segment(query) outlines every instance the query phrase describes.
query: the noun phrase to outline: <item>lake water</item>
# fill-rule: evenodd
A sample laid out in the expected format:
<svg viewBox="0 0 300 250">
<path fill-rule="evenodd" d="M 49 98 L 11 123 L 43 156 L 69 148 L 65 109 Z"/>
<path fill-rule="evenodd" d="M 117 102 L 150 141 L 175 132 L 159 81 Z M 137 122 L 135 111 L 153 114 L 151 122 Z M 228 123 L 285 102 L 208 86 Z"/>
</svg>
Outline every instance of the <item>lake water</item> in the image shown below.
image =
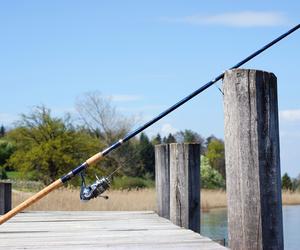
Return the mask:
<svg viewBox="0 0 300 250">
<path fill-rule="evenodd" d="M 226 243 L 228 243 L 227 230 L 227 209 L 213 209 L 209 211 L 211 212 L 206 212 L 201 214 L 201 234 L 209 237 L 216 240 L 220 240 L 225 239 Z M 283 216 L 284 238 L 284 246 L 286 250 L 300 250 L 300 240 L 298 231 L 300 227 L 300 205 L 295 206 L 283 206 Z"/>
</svg>

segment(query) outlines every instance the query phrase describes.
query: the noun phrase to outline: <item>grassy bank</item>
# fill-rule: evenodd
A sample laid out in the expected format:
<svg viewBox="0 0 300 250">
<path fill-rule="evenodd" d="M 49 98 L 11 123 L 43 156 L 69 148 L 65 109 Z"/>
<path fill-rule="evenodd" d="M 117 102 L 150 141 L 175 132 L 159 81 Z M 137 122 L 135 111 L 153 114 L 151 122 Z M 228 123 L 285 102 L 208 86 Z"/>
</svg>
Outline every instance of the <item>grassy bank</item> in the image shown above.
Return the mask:
<svg viewBox="0 0 300 250">
<path fill-rule="evenodd" d="M 81 202 L 79 199 L 79 190 L 75 189 L 62 188 L 53 192 L 33 206 L 28 209 L 31 210 L 61 210 L 65 211 L 84 210 L 105 210 L 109 211 L 120 210 L 132 211 L 137 210 L 156 210 L 156 202 L 155 191 L 153 188 L 149 189 L 133 189 L 129 191 L 111 190 L 106 193 L 110 198 L 107 200 L 100 198 L 92 200 L 88 202 Z M 224 191 L 214 190 L 201 190 L 201 207 L 203 211 L 208 211 L 209 209 L 216 208 L 226 207 L 226 194 Z M 282 196 L 284 205 L 289 205 L 300 204 L 300 193 L 293 193 L 284 191 Z M 30 197 L 33 193 L 18 191 L 13 191 L 13 206 L 15 206 L 24 200 Z"/>
<path fill-rule="evenodd" d="M 32 211 L 55 210 L 62 211 L 91 210 L 96 210 L 115 211 L 122 210 L 126 211 L 147 210 L 155 210 L 155 193 L 154 189 L 143 189 L 126 191 L 118 190 L 110 190 L 104 194 L 109 196 L 109 200 L 104 200 L 103 198 L 99 198 L 91 200 L 88 202 L 81 202 L 79 199 L 79 189 L 74 189 L 63 188 L 54 191 L 28 209 Z M 13 197 L 12 202 L 14 206 L 18 204 L 24 200 L 30 197 L 33 193 L 24 192 L 20 191 L 13 191 Z"/>
<path fill-rule="evenodd" d="M 201 208 L 203 211 L 207 211 L 210 209 L 215 208 L 219 208 L 226 207 L 227 204 L 226 199 L 226 192 L 222 190 L 214 190 L 205 189 L 201 190 Z"/>
<path fill-rule="evenodd" d="M 300 192 L 293 192 L 287 191 L 283 191 L 282 194 L 282 201 L 284 205 L 295 205 L 300 204 Z"/>
</svg>

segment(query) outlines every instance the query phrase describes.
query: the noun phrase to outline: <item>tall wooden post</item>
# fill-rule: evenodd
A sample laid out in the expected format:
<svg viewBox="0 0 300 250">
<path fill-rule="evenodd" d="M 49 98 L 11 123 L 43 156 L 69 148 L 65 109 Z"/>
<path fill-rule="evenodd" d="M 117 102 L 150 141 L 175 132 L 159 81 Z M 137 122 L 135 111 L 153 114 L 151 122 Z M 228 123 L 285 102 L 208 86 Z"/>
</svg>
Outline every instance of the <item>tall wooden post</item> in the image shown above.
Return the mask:
<svg viewBox="0 0 300 250">
<path fill-rule="evenodd" d="M 167 144 L 162 144 L 160 145 L 156 145 L 155 148 L 155 175 L 157 207 L 157 211 L 158 215 L 165 218 L 170 219 L 170 174 L 169 169 L 170 171 L 169 156 L 169 145 Z"/>
<path fill-rule="evenodd" d="M 200 233 L 200 144 L 178 144 L 174 143 L 170 145 L 170 219 L 173 223 L 182 227 L 190 229 L 196 232 Z"/>
<path fill-rule="evenodd" d="M 283 234 L 281 188 L 280 161 L 277 93 L 277 80 L 274 74 L 257 70 L 236 69 L 225 72 L 224 80 L 224 103 L 225 137 L 226 175 L 228 207 L 229 248 L 233 249 L 283 249 Z"/>
<path fill-rule="evenodd" d="M 11 189 L 11 183 L 0 183 L 0 214 L 2 215 L 6 213 L 11 210 L 11 198 L 12 194 Z"/>
</svg>

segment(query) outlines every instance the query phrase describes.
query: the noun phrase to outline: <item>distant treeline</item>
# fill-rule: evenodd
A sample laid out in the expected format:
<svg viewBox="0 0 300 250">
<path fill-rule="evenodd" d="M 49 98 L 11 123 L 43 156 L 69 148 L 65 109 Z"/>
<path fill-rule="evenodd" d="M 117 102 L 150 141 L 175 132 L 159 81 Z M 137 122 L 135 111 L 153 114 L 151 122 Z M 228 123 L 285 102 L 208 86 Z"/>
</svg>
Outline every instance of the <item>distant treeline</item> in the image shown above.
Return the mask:
<svg viewBox="0 0 300 250">
<path fill-rule="evenodd" d="M 282 189 L 286 190 L 295 191 L 300 191 L 300 173 L 297 178 L 290 178 L 290 177 L 286 172 L 282 177 Z"/>
<path fill-rule="evenodd" d="M 135 119 L 131 117 L 125 117 L 119 114 L 108 99 L 94 92 L 86 94 L 78 100 L 76 105 L 77 115 L 66 115 L 62 118 L 53 116 L 50 109 L 44 106 L 37 106 L 27 114 L 23 114 L 13 127 L 7 131 L 2 125 L 0 129 L 0 178 L 7 178 L 7 172 L 12 171 L 17 172 L 24 180 L 37 181 L 48 184 L 65 174 L 94 154 L 104 149 L 126 135 L 135 126 Z M 187 129 L 163 137 L 159 134 L 150 139 L 144 132 L 129 141 L 106 157 L 95 166 L 91 166 L 86 173 L 86 178 L 94 180 L 94 175 L 106 175 L 122 165 L 116 176 L 139 177 L 147 180 L 155 178 L 154 148 L 155 144 L 181 142 L 201 144 L 201 182 L 202 188 L 225 188 L 225 169 L 224 144 L 222 140 L 212 136 L 204 138 L 197 132 Z M 79 178 L 73 181 L 73 185 L 79 184 Z"/>
<path fill-rule="evenodd" d="M 23 179 L 40 181 L 47 184 L 57 179 L 97 152 L 105 148 L 126 135 L 135 126 L 135 119 L 131 117 L 125 117 L 119 114 L 109 99 L 96 92 L 86 94 L 77 100 L 76 106 L 77 116 L 67 114 L 63 118 L 53 116 L 50 109 L 44 106 L 36 106 L 27 114 L 22 114 L 15 126 L 7 131 L 2 125 L 0 129 L 0 177 L 5 179 L 7 171 L 17 171 Z M 147 179 L 154 179 L 154 145 L 163 143 L 186 142 L 195 142 L 201 144 L 202 162 L 206 166 L 203 175 L 208 179 L 212 178 L 222 182 L 214 185 L 202 183 L 208 187 L 212 186 L 223 187 L 225 182 L 224 144 L 222 140 L 212 136 L 205 139 L 195 131 L 185 130 L 162 137 L 159 133 L 151 139 L 144 133 L 126 143 L 121 147 L 106 157 L 99 163 L 88 170 L 86 174 L 88 178 L 94 179 L 94 175 L 106 175 L 118 167 L 123 166 L 117 174 L 123 176 L 141 177 Z M 78 184 L 77 180 L 72 184 Z"/>
</svg>

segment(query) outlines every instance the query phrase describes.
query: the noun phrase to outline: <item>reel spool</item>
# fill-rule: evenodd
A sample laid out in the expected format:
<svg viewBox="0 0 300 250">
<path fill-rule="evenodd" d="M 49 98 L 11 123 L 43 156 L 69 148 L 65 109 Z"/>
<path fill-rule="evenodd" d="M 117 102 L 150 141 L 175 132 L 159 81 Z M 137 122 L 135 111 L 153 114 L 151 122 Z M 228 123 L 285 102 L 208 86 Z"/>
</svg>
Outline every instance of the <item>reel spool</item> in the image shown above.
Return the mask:
<svg viewBox="0 0 300 250">
<path fill-rule="evenodd" d="M 80 200 L 83 201 L 88 201 L 92 199 L 97 198 L 98 196 L 105 199 L 107 199 L 110 197 L 103 195 L 105 196 L 101 196 L 102 192 L 103 193 L 110 188 L 110 179 L 107 177 L 103 177 L 99 179 L 97 175 L 96 176 L 96 180 L 93 184 L 86 186 L 86 185 L 83 172 L 82 174 L 81 172 L 82 183 L 81 185 L 80 196 Z"/>
</svg>

